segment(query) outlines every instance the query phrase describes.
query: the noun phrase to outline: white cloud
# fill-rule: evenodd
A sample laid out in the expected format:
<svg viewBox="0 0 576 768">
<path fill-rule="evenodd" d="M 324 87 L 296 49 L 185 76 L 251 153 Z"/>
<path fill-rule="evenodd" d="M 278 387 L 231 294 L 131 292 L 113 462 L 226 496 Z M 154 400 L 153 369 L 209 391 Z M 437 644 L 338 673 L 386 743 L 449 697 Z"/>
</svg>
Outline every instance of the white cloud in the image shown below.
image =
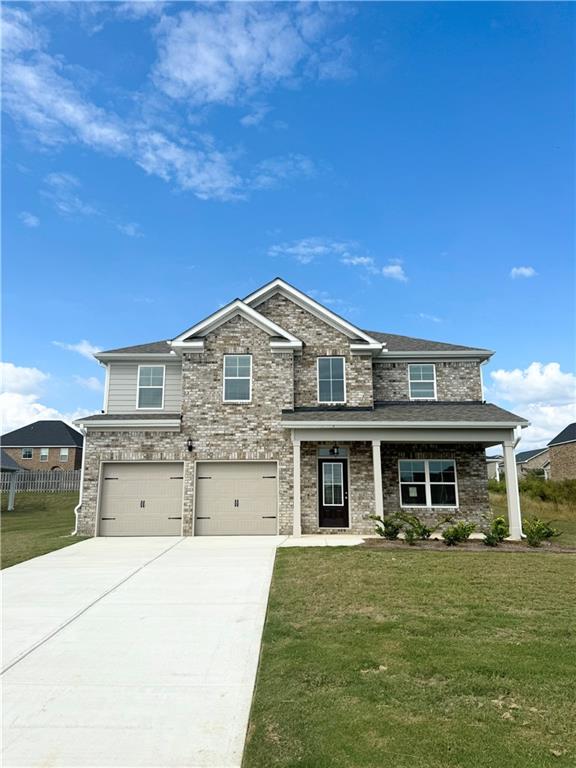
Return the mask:
<svg viewBox="0 0 576 768">
<path fill-rule="evenodd" d="M 396 280 L 403 282 L 407 282 L 408 278 L 405 273 L 402 264 L 397 261 L 394 261 L 383 267 L 382 266 L 381 272 L 384 277 Z"/>
<path fill-rule="evenodd" d="M 71 424 L 73 419 L 90 413 L 85 409 L 78 409 L 74 412 L 64 413 L 43 404 L 39 400 L 43 385 L 49 380 L 50 375 L 36 368 L 17 366 L 8 362 L 0 363 L 1 392 L 0 397 L 0 428 L 2 433 L 13 430 L 37 420 L 61 419 Z"/>
<path fill-rule="evenodd" d="M 537 274 L 536 270 L 530 266 L 521 266 L 519 267 L 514 267 L 511 269 L 510 276 L 512 279 L 521 278 L 528 278 L 536 276 Z"/>
<path fill-rule="evenodd" d="M 118 230 L 129 237 L 133 237 L 138 238 L 143 237 L 140 226 L 139 224 L 132 222 L 124 224 L 120 223 L 116 225 Z"/>
<path fill-rule="evenodd" d="M 311 159 L 303 155 L 297 154 L 291 154 L 289 155 L 266 159 L 257 164 L 252 174 L 249 184 L 250 188 L 257 190 L 262 190 L 271 189 L 279 186 L 284 182 L 301 177 L 310 177 L 316 174 L 316 170 L 315 165 Z"/>
<path fill-rule="evenodd" d="M 86 203 L 79 197 L 78 191 L 81 185 L 78 179 L 71 174 L 63 172 L 54 172 L 47 175 L 44 179 L 44 189 L 40 192 L 45 198 L 49 200 L 57 212 L 64 216 L 85 216 L 100 215 L 100 210 L 93 205 Z"/>
<path fill-rule="evenodd" d="M 0 390 L 4 392 L 12 392 L 24 394 L 36 391 L 49 377 L 49 375 L 36 368 L 17 366 L 8 362 L 0 362 Z"/>
<path fill-rule="evenodd" d="M 94 361 L 94 355 L 101 351 L 101 348 L 94 345 L 86 339 L 84 339 L 77 343 L 68 343 L 57 341 L 51 342 L 56 346 L 66 350 L 75 352 L 89 359 L 89 360 Z"/>
<path fill-rule="evenodd" d="M 272 109 L 269 105 L 262 104 L 253 108 L 251 112 L 247 114 L 240 119 L 240 124 L 246 127 L 254 127 L 260 125 L 266 116 Z"/>
<path fill-rule="evenodd" d="M 98 392 L 103 390 L 103 384 L 98 378 L 94 377 L 88 377 L 86 378 L 78 376 L 74 376 L 74 380 L 81 386 L 87 389 Z"/>
<path fill-rule="evenodd" d="M 25 226 L 30 228 L 34 228 L 38 227 L 40 223 L 40 219 L 36 216 L 26 211 L 21 211 L 18 217 Z"/>
<path fill-rule="evenodd" d="M 207 5 L 199 4 L 174 16 L 165 16 L 157 26 L 159 56 L 154 75 L 155 82 L 167 95 L 198 105 L 209 103 L 233 104 L 259 91 L 266 91 L 277 85 L 293 87 L 305 78 L 340 78 L 350 73 L 347 63 L 349 52 L 345 39 L 334 39 L 328 34 L 330 26 L 342 17 L 340 10 L 309 4 L 226 3 Z"/>
<path fill-rule="evenodd" d="M 555 362 L 545 364 L 534 362 L 525 369 L 497 370 L 490 373 L 491 383 L 487 391 L 491 398 L 503 402 L 505 407 L 526 418 L 531 422 L 531 426 L 522 431 L 522 448 L 542 447 L 568 424 L 576 420 L 576 376 L 572 373 L 562 371 L 559 364 Z"/>
<path fill-rule="evenodd" d="M 308 264 L 322 257 L 331 256 L 339 256 L 348 252 L 350 248 L 350 244 L 321 237 L 310 237 L 274 245 L 269 248 L 268 255 L 275 257 L 281 256 L 293 258 L 301 264 Z"/>
<path fill-rule="evenodd" d="M 118 16 L 136 20 L 148 17 L 160 17 L 168 4 L 167 2 L 156 2 L 153 0 L 133 0 L 130 2 L 121 2 L 114 4 L 114 11 Z"/>
<path fill-rule="evenodd" d="M 437 323 L 441 323 L 442 319 L 434 315 L 429 314 L 420 312 L 422 313 L 418 313 L 418 317 L 423 320 L 432 322 Z"/>
<path fill-rule="evenodd" d="M 361 256 L 346 256 L 341 259 L 341 261 L 343 264 L 351 266 L 360 266 L 365 267 L 371 269 L 375 267 L 375 263 L 373 257 Z"/>
</svg>

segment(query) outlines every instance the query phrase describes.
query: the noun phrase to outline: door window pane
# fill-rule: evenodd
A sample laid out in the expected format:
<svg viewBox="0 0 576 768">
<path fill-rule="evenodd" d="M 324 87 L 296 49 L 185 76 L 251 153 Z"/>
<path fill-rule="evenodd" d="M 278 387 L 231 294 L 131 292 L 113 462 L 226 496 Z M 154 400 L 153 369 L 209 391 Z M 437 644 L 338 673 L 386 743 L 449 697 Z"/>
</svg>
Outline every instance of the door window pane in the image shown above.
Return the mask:
<svg viewBox="0 0 576 768">
<path fill-rule="evenodd" d="M 327 462 L 322 465 L 323 489 L 323 505 L 337 505 L 341 506 L 343 503 L 343 468 L 341 463 L 329 463 Z"/>
</svg>

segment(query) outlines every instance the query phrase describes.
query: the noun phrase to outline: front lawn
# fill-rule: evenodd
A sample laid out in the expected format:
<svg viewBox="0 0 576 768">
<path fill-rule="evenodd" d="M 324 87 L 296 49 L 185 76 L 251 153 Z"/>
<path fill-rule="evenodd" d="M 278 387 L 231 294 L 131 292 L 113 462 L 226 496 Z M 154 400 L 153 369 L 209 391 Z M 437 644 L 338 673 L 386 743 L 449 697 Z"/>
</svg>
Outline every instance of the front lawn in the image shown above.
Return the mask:
<svg viewBox="0 0 576 768">
<path fill-rule="evenodd" d="M 576 765 L 574 668 L 576 664 L 576 556 L 535 551 L 512 553 L 488 550 L 482 552 L 389 550 L 362 548 L 278 549 L 243 768 L 519 768 Z"/>
<path fill-rule="evenodd" d="M 16 494 L 14 511 L 8 512 L 3 509 L 1 523 L 1 567 L 5 568 L 29 559 L 69 545 L 81 541 L 82 537 L 69 536 L 75 525 L 74 507 L 78 504 L 78 492 L 44 493 L 23 492 Z M 8 494 L 4 494 L 4 504 Z"/>
</svg>

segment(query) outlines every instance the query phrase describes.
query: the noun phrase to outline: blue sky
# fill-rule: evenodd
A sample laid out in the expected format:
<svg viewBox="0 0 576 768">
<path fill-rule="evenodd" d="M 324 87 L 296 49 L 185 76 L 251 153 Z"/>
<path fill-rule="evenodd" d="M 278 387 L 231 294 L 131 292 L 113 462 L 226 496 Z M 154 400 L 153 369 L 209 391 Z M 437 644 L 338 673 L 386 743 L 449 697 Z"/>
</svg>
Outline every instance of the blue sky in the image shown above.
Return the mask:
<svg viewBox="0 0 576 768">
<path fill-rule="evenodd" d="M 38 417 L 71 416 L 101 409 L 103 370 L 87 356 L 91 351 L 172 337 L 224 303 L 279 275 L 365 328 L 492 348 L 498 352 L 484 371 L 488 397 L 534 421 L 521 447 L 541 444 L 574 419 L 574 7 L 567 3 L 430 3 L 310 4 L 78 3 L 4 4 L 3 150 L 4 429 L 9 429 Z"/>
</svg>

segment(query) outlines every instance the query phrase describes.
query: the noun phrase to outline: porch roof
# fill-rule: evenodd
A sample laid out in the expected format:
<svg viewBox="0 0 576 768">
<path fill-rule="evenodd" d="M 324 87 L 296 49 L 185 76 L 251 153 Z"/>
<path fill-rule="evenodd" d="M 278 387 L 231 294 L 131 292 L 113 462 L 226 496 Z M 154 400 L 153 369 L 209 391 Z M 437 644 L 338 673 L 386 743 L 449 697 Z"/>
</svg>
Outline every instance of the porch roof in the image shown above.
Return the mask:
<svg viewBox="0 0 576 768">
<path fill-rule="evenodd" d="M 525 427 L 530 422 L 493 404 L 482 402 L 417 402 L 411 401 L 395 402 L 377 402 L 374 408 L 297 408 L 292 411 L 285 411 L 282 415 L 282 423 L 288 428 L 313 428 L 333 426 L 338 428 L 419 427 L 460 427 L 475 428 L 497 427 L 508 428 Z"/>
</svg>

